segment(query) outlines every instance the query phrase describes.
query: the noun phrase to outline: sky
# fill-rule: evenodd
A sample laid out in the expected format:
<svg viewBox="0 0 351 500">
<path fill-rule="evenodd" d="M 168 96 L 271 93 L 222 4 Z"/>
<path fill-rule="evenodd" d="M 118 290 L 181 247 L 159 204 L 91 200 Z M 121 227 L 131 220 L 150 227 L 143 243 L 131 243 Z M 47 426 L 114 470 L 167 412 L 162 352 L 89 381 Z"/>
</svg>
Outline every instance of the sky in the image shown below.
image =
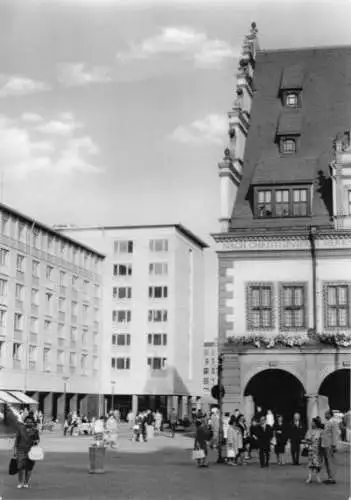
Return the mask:
<svg viewBox="0 0 351 500">
<path fill-rule="evenodd" d="M 252 20 L 258 24 L 260 47 L 266 49 L 329 45 L 351 45 L 350 0 L 315 1 L 211 0 L 0 0 L 0 141 L 1 201 L 47 224 L 111 225 L 183 223 L 211 245 L 210 234 L 218 231 L 219 195 L 218 163 L 227 144 L 227 112 L 231 109 L 235 92 L 235 75 L 243 38 L 247 34 Z M 206 255 L 206 339 L 217 335 L 216 256 L 210 249 Z"/>
</svg>

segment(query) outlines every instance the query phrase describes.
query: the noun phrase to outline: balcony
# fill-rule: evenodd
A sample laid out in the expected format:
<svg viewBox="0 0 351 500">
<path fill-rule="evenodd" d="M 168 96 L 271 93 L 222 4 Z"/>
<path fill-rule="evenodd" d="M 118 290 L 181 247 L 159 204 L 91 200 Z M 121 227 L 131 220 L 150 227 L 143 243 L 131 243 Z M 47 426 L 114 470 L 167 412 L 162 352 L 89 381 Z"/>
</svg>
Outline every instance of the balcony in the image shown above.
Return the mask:
<svg viewBox="0 0 351 500">
<path fill-rule="evenodd" d="M 64 323 L 65 321 L 65 312 L 61 311 L 59 311 L 58 314 L 58 320 L 60 323 Z"/>
<path fill-rule="evenodd" d="M 71 324 L 72 324 L 76 325 L 78 321 L 78 319 L 77 315 L 73 314 L 71 316 Z"/>
<path fill-rule="evenodd" d="M 36 367 L 36 361 L 30 360 L 29 363 L 29 370 L 31 371 L 35 371 Z"/>
<path fill-rule="evenodd" d="M 35 316 L 38 316 L 39 312 L 39 306 L 35 304 L 31 304 L 31 314 Z"/>
<path fill-rule="evenodd" d="M 67 287 L 63 285 L 60 285 L 59 292 L 60 290 L 60 295 L 65 296 L 66 296 L 66 293 Z"/>
<path fill-rule="evenodd" d="M 16 369 L 21 369 L 22 367 L 22 365 L 21 360 L 15 359 L 13 359 L 13 368 Z"/>
<path fill-rule="evenodd" d="M 46 283 L 45 284 L 46 288 L 48 288 L 52 290 L 53 290 L 55 286 L 55 282 L 54 281 L 50 279 L 46 279 Z"/>
<path fill-rule="evenodd" d="M 62 348 L 65 347 L 65 338 L 58 338 L 58 347 Z"/>
<path fill-rule="evenodd" d="M 30 344 L 35 345 L 37 345 L 38 341 L 38 334 L 35 332 L 30 332 L 30 334 L 29 338 Z"/>
<path fill-rule="evenodd" d="M 39 282 L 39 277 L 37 276 L 32 276 L 32 286 L 36 288 L 39 288 L 40 283 Z"/>
<path fill-rule="evenodd" d="M 22 313 L 23 309 L 23 300 L 19 299 L 16 298 L 15 301 L 15 309 L 21 311 Z"/>
<path fill-rule="evenodd" d="M 22 342 L 23 336 L 23 331 L 18 329 L 15 329 L 14 332 L 14 337 L 13 335 L 14 340 Z"/>
<path fill-rule="evenodd" d="M 24 283 L 24 272 L 19 270 L 16 270 L 16 280 L 22 283 Z"/>
<path fill-rule="evenodd" d="M 52 317 L 52 310 L 48 308 L 45 310 L 45 316 L 50 317 Z"/>
<path fill-rule="evenodd" d="M 62 364 L 57 364 L 57 373 L 63 374 L 62 373 L 64 372 L 64 365 Z"/>
<path fill-rule="evenodd" d="M 70 371 L 70 375 L 74 375 L 76 372 L 76 367 L 74 366 L 70 366 L 69 373 Z"/>
</svg>

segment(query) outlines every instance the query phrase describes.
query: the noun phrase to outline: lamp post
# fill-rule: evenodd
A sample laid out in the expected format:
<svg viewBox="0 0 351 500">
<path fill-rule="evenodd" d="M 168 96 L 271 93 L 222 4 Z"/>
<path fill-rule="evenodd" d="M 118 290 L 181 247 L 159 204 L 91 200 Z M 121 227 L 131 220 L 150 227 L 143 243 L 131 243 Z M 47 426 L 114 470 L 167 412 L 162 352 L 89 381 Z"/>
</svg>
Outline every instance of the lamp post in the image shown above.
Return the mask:
<svg viewBox="0 0 351 500">
<path fill-rule="evenodd" d="M 111 382 L 112 402 L 112 406 L 111 410 L 114 411 L 114 402 L 115 390 L 115 386 L 116 382 L 117 381 L 113 380 Z"/>
<path fill-rule="evenodd" d="M 67 376 L 63 376 L 62 379 L 64 383 L 64 398 L 63 417 L 63 425 L 65 420 L 66 416 L 66 399 L 67 387 L 67 383 L 69 379 L 69 377 Z"/>
</svg>

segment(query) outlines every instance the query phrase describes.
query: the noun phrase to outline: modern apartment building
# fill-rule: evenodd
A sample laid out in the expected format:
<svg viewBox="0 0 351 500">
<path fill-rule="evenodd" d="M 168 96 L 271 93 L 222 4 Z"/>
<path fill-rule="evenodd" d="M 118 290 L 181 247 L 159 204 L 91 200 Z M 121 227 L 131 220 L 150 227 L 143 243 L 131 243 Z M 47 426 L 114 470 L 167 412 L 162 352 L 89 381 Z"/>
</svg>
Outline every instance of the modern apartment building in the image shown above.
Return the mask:
<svg viewBox="0 0 351 500">
<path fill-rule="evenodd" d="M 218 345 L 217 341 L 208 341 L 203 343 L 203 377 L 202 382 L 203 396 L 207 397 L 211 396 L 211 389 L 217 384 L 218 378 L 217 372 L 218 366 Z"/>
<path fill-rule="evenodd" d="M 48 418 L 63 417 L 64 411 L 77 410 L 82 414 L 97 415 L 101 368 L 102 322 L 101 308 L 102 288 L 101 272 L 104 255 L 7 206 L 0 204 L 0 393 L 0 405 L 22 403 L 34 400 Z"/>
<path fill-rule="evenodd" d="M 245 38 L 237 76 L 237 95 L 232 109 L 229 113 L 229 143 L 219 167 L 221 187 L 221 233 L 214 235 L 219 262 L 219 338 L 223 355 L 224 411 L 230 411 L 239 406 L 249 420 L 258 405 L 282 414 L 289 419 L 298 410 L 309 423 L 318 413 L 323 419 L 326 408 L 345 412 L 350 409 L 351 281 L 351 144 L 351 89 L 350 85 L 351 47 L 304 48 L 289 50 L 259 50 L 256 28 L 253 24 L 250 34 Z"/>
<path fill-rule="evenodd" d="M 203 250 L 207 245 L 183 226 L 178 225 L 163 225 L 112 227 L 58 227 L 63 234 L 70 235 L 90 246 L 96 248 L 106 256 L 103 266 L 104 299 L 103 304 L 104 342 L 102 346 L 103 365 L 101 390 L 105 396 L 106 408 L 118 406 L 124 413 L 129 408 L 159 408 L 165 413 L 173 407 L 178 409 L 180 415 L 191 411 L 191 397 L 201 396 L 204 303 L 203 274 Z"/>
</svg>

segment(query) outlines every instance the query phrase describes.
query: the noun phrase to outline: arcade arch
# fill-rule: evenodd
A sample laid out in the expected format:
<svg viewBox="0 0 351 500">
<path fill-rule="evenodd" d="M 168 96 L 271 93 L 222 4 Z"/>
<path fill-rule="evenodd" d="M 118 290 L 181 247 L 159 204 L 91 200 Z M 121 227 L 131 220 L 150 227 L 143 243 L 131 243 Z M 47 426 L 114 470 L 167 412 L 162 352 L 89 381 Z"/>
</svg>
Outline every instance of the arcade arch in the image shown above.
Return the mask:
<svg viewBox="0 0 351 500">
<path fill-rule="evenodd" d="M 330 409 L 340 411 L 344 413 L 350 410 L 350 385 L 351 369 L 338 369 L 324 378 L 319 388 L 318 395 L 327 397 L 328 399 Z"/>
</svg>

